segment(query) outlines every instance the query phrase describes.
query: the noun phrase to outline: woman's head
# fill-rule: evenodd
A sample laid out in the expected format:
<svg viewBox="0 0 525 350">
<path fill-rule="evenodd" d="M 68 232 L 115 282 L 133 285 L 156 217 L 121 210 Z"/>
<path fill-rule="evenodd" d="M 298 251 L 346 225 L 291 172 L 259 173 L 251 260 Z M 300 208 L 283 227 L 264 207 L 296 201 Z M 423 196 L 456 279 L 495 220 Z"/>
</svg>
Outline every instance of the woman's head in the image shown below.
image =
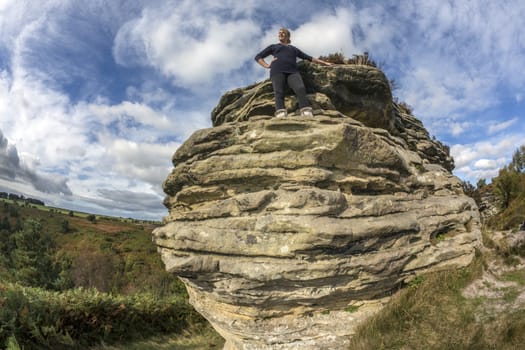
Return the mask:
<svg viewBox="0 0 525 350">
<path fill-rule="evenodd" d="M 279 35 L 279 41 L 283 43 L 287 44 L 291 43 L 290 36 L 290 31 L 286 28 L 282 27 L 279 31 L 278 37 Z"/>
</svg>

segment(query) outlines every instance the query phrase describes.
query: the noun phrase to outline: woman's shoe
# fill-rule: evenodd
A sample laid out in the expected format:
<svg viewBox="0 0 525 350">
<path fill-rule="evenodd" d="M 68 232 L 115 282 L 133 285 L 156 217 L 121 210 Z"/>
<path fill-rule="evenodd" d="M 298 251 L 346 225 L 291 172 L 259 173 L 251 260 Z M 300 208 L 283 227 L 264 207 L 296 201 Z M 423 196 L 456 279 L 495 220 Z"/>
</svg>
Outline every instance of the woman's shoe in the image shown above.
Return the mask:
<svg viewBox="0 0 525 350">
<path fill-rule="evenodd" d="M 311 107 L 305 107 L 300 110 L 301 117 L 307 117 L 311 118 L 315 115 L 313 115 L 313 111 Z"/>
<path fill-rule="evenodd" d="M 275 112 L 275 117 L 278 118 L 283 118 L 287 117 L 287 113 L 286 109 L 280 109 Z"/>
</svg>

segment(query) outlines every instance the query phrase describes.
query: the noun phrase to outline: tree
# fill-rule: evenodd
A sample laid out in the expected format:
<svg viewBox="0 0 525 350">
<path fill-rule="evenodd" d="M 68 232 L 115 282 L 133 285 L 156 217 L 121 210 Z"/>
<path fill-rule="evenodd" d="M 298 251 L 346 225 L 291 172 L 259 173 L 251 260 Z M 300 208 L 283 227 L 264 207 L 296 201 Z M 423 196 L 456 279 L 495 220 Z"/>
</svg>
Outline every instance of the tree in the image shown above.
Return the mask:
<svg viewBox="0 0 525 350">
<path fill-rule="evenodd" d="M 0 229 L 4 229 L 8 231 L 11 231 L 11 225 L 9 219 L 7 217 L 3 217 L 2 222 L 0 224 Z"/>
<path fill-rule="evenodd" d="M 16 218 L 19 216 L 19 211 L 18 206 L 12 205 L 9 210 L 10 211 L 10 215 L 11 217 Z"/>
<path fill-rule="evenodd" d="M 462 184 L 463 190 L 466 195 L 474 199 L 477 205 L 479 206 L 481 203 L 481 198 L 479 192 L 470 182 L 466 181 L 465 180 Z"/>
<path fill-rule="evenodd" d="M 477 189 L 480 189 L 486 186 L 487 185 L 486 183 L 486 179 L 480 179 L 478 180 L 476 185 Z"/>
<path fill-rule="evenodd" d="M 493 179 L 495 189 L 495 193 L 499 200 L 501 201 L 503 209 L 508 208 L 512 201 L 520 196 L 525 190 L 524 180 L 525 172 L 525 144 L 516 149 L 513 155 L 512 160 L 508 165 L 500 170 L 497 177 Z"/>
<path fill-rule="evenodd" d="M 525 145 L 520 146 L 516 151 L 515 149 L 511 163 L 513 170 L 519 173 L 523 173 L 525 170 Z"/>
<path fill-rule="evenodd" d="M 516 198 L 519 193 L 519 186 L 520 178 L 519 173 L 515 172 L 511 163 L 510 165 L 500 169 L 497 177 L 493 179 L 495 194 L 500 201 L 503 209 L 507 209 L 512 200 Z"/>
<path fill-rule="evenodd" d="M 11 232 L 11 231 L 8 230 L 4 228 L 0 230 L 0 254 L 1 254 L 7 257 L 10 256 L 11 251 L 14 249 L 14 238 Z"/>
<path fill-rule="evenodd" d="M 23 229 L 14 234 L 14 239 L 15 247 L 11 254 L 11 258 L 13 267 L 13 273 L 18 282 L 27 285 L 45 288 L 52 288 L 60 273 L 53 262 L 53 257 L 55 249 L 55 244 L 51 237 L 47 234 L 43 233 L 41 224 L 35 220 L 26 220 Z"/>
<path fill-rule="evenodd" d="M 7 230 L 3 229 L 0 229 L 0 278 L 5 279 L 7 278 L 7 275 L 10 275 L 9 270 L 10 265 L 11 267 L 10 254 L 12 249 L 13 249 L 11 233 Z"/>
<path fill-rule="evenodd" d="M 113 257 L 96 251 L 81 251 L 74 257 L 71 268 L 71 278 L 75 286 L 80 286 L 86 288 L 95 288 L 102 292 L 109 292 L 115 283 L 114 279 L 115 271 Z"/>
<path fill-rule="evenodd" d="M 62 222 L 61 226 L 63 234 L 64 233 L 68 233 L 70 229 L 69 226 L 69 221 L 65 219 Z"/>
</svg>

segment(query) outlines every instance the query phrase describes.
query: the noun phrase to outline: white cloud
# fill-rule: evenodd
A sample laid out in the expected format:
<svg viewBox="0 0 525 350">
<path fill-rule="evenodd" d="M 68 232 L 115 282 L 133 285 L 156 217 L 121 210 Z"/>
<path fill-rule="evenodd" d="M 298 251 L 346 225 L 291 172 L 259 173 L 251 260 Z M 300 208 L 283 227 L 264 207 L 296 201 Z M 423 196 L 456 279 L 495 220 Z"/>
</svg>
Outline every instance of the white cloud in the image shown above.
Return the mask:
<svg viewBox="0 0 525 350">
<path fill-rule="evenodd" d="M 352 36 L 352 28 L 356 21 L 355 16 L 349 9 L 338 9 L 334 14 L 328 13 L 322 13 L 312 17 L 310 21 L 298 27 L 292 34 L 292 44 L 309 54 L 315 57 L 336 52 L 343 52 L 347 56 L 352 56 L 348 54 L 357 51 Z M 272 35 L 277 36 L 277 31 Z"/>
<path fill-rule="evenodd" d="M 141 102 L 143 104 L 147 106 L 160 106 L 161 110 L 166 111 L 172 110 L 175 106 L 177 98 L 170 93 L 164 89 L 155 84 L 151 81 L 147 81 L 140 86 L 129 86 L 126 90 L 126 96 L 129 100 Z"/>
<path fill-rule="evenodd" d="M 82 149 L 84 142 L 84 131 L 80 123 L 69 116 L 68 98 L 49 89 L 37 81 L 26 79 L 8 79 L 4 77 L 0 92 L 0 100 L 3 101 L 0 122 L 4 132 L 12 142 L 16 144 L 20 153 L 35 160 L 35 162 L 50 167 L 60 166 L 61 162 L 67 154 L 73 156 Z"/>
<path fill-rule="evenodd" d="M 100 121 L 107 123 L 115 121 L 122 121 L 123 118 L 128 118 L 130 122 L 151 126 L 160 130 L 175 132 L 177 130 L 170 121 L 167 116 L 154 110 L 147 105 L 128 101 L 124 101 L 117 105 L 91 104 L 87 105 L 88 112 L 98 117 Z"/>
<path fill-rule="evenodd" d="M 509 120 L 497 123 L 490 123 L 488 129 L 488 133 L 489 135 L 505 130 L 514 125 L 518 122 L 518 118 L 516 117 Z"/>
<path fill-rule="evenodd" d="M 490 107 L 495 108 L 501 104 L 506 90 L 521 92 L 525 81 L 525 73 L 519 67 L 525 66 L 524 41 L 519 17 L 525 15 L 525 4 L 516 1 L 503 4 L 487 2 L 465 2 L 421 1 L 406 1 L 395 10 L 385 13 L 386 7 L 382 5 L 382 11 L 375 17 L 377 22 L 395 33 L 392 42 L 381 42 L 371 49 L 372 56 L 379 54 L 387 59 L 387 72 L 393 72 L 400 77 L 396 80 L 401 88 L 396 92 L 400 98 L 413 106 L 416 114 L 433 129 L 438 118 L 454 118 L 459 125 L 452 129 L 452 134 L 457 136 L 463 132 L 459 127 L 462 121 L 471 118 L 471 113 L 479 113 Z M 436 130 L 439 134 L 448 134 L 451 129 L 443 124 L 443 128 Z"/>
<path fill-rule="evenodd" d="M 151 209 L 157 216 L 162 205 L 162 182 L 169 172 L 171 156 L 179 144 L 174 142 L 155 143 L 160 138 L 186 137 L 194 130 L 195 122 L 191 121 L 180 125 L 174 124 L 167 114 L 137 102 L 125 101 L 116 105 L 108 105 L 104 99 L 91 103 L 72 104 L 66 96 L 48 87 L 30 75 L 11 76 L 4 71 L 0 77 L 0 124 L 17 148 L 6 148 L 6 152 L 14 149 L 20 164 L 13 176 L 9 177 L 11 191 L 16 191 L 39 198 L 46 197 L 44 202 L 71 207 L 79 205 L 99 212 L 103 209 L 88 203 L 104 203 L 103 208 L 110 208 L 111 198 L 100 198 L 101 194 L 116 190 L 133 192 L 137 197 L 141 192 L 151 200 L 144 204 L 145 211 Z M 68 203 L 68 198 L 43 193 L 59 192 L 76 197 L 78 204 Z M 128 207 L 113 201 L 112 213 L 116 214 Z M 157 205 L 152 207 L 151 195 L 158 200 Z M 139 218 L 154 214 L 140 213 Z M 118 130 L 125 138 L 114 135 Z M 12 165 L 8 167 L 11 171 L 15 171 Z M 188 116 L 181 112 L 181 118 Z"/>
<path fill-rule="evenodd" d="M 479 156 L 478 152 L 475 151 L 474 146 L 464 145 L 458 144 L 454 145 L 450 148 L 450 152 L 454 159 L 456 168 L 461 168 L 466 166 L 477 159 Z"/>
<path fill-rule="evenodd" d="M 13 2 L 14 4 L 14 0 L 0 0 L 0 11 L 2 11 L 12 4 Z"/>
<path fill-rule="evenodd" d="M 27 1 L 13 0 L 2 0 L 0 7 L 0 30 L 2 41 L 0 45 L 4 45 L 11 49 L 13 49 L 16 40 L 21 30 L 23 30 L 27 23 L 30 23 L 42 15 L 45 10 L 46 6 L 45 2 L 41 2 L 35 3 L 32 7 Z"/>
<path fill-rule="evenodd" d="M 497 167 L 498 165 L 497 161 L 493 159 L 478 159 L 474 164 L 475 168 L 480 169 L 493 169 Z"/>
<path fill-rule="evenodd" d="M 471 77 L 458 66 L 454 66 L 449 63 L 428 62 L 426 66 L 419 66 L 412 71 L 404 78 L 403 89 L 402 93 L 405 100 L 412 104 L 419 114 L 428 119 L 439 119 L 453 115 L 465 115 L 469 112 L 480 111 L 485 109 L 495 103 L 493 96 L 493 91 L 495 83 L 489 79 L 482 77 Z M 440 67 L 439 71 L 429 68 L 431 67 Z"/>
<path fill-rule="evenodd" d="M 33 188 L 38 191 L 48 193 L 56 193 L 68 195 L 71 195 L 71 191 L 67 184 L 67 179 L 62 176 L 41 174 L 29 168 L 19 156 L 16 146 L 10 144 L 8 140 L 4 136 L 0 129 L 0 178 L 17 182 L 25 182 L 32 185 Z"/>
<path fill-rule="evenodd" d="M 498 170 L 510 162 L 512 155 L 515 150 L 524 140 L 524 135 L 515 134 L 513 135 L 506 135 L 502 138 L 498 139 L 477 142 L 472 144 L 457 144 L 452 146 L 450 150 L 455 162 L 456 168 L 453 172 L 461 178 L 473 183 L 482 178 L 489 179 L 498 175 Z"/>
<path fill-rule="evenodd" d="M 296 46 L 306 53 L 316 57 L 332 53 L 341 52 L 347 57 L 352 57 L 353 54 L 360 54 L 371 47 L 387 40 L 392 36 L 392 31 L 376 22 L 374 17 L 377 13 L 378 8 L 367 8 L 359 12 L 352 6 L 347 7 L 338 7 L 332 11 L 315 9 L 312 10 L 311 18 L 297 27 L 290 28 L 292 45 Z M 259 50 L 271 44 L 278 42 L 278 31 L 284 24 L 277 23 L 268 28 L 260 39 Z M 359 28 L 367 34 L 357 42 L 354 33 L 355 28 Z M 306 2 L 301 7 L 309 7 Z"/>
<path fill-rule="evenodd" d="M 112 141 L 108 148 L 109 155 L 114 159 L 115 163 L 113 167 L 118 173 L 124 174 L 131 179 L 141 180 L 157 187 L 160 191 L 160 186 L 169 173 L 172 166 L 171 159 L 174 152 L 180 144 L 176 143 L 157 144 L 149 143 L 139 143 L 122 139 L 118 139 Z"/>
<path fill-rule="evenodd" d="M 166 15 L 164 8 L 144 11 L 141 17 L 130 22 L 123 26 L 115 38 L 114 53 L 117 62 L 124 65 L 142 63 L 146 62 L 168 76 L 173 78 L 176 84 L 187 85 L 209 82 L 218 74 L 222 75 L 240 68 L 244 62 L 252 57 L 251 45 L 260 30 L 253 20 L 241 18 L 225 19 L 204 9 L 197 16 L 199 5 L 190 6 L 185 2 L 176 8 L 171 8 Z M 127 60 L 131 55 L 131 62 Z"/>
<path fill-rule="evenodd" d="M 140 204 L 159 210 L 153 203 L 162 196 L 160 185 L 169 171 L 172 152 L 195 130 L 210 126 L 209 113 L 225 90 L 239 87 L 267 77 L 267 72 L 255 64 L 253 56 L 266 45 L 275 42 L 279 26 L 291 26 L 293 43 L 313 57 L 341 50 L 347 57 L 367 51 L 400 86 L 395 93 L 412 107 L 431 133 L 456 139 L 465 135 L 469 143 L 453 145 L 452 151 L 460 177 L 473 178 L 495 176 L 497 169 L 508 162 L 515 147 L 523 142 L 523 129 L 517 117 L 508 120 L 493 118 L 489 121 L 480 117 L 487 114 L 508 116 L 509 112 L 497 111 L 505 101 L 522 102 L 525 83 L 525 37 L 522 30 L 525 4 L 519 1 L 495 2 L 464 2 L 415 0 L 382 2 L 288 1 L 277 4 L 281 12 L 293 14 L 285 19 L 267 3 L 230 0 L 221 1 L 207 0 L 147 1 L 93 0 L 88 2 L 55 0 L 32 1 L 24 0 L 0 1 L 0 128 L 26 170 L 43 178 L 65 178 L 76 202 L 95 203 L 100 208 L 118 207 L 121 198 L 147 198 Z M 13 183 L 13 187 L 42 194 L 29 186 L 30 177 Z M 59 196 L 49 196 L 56 203 L 67 200 Z M 478 136 L 473 131 L 483 128 Z"/>
<path fill-rule="evenodd" d="M 455 136 L 461 135 L 462 134 L 469 129 L 472 125 L 472 123 L 468 122 L 452 122 L 450 125 L 450 133 Z"/>
</svg>

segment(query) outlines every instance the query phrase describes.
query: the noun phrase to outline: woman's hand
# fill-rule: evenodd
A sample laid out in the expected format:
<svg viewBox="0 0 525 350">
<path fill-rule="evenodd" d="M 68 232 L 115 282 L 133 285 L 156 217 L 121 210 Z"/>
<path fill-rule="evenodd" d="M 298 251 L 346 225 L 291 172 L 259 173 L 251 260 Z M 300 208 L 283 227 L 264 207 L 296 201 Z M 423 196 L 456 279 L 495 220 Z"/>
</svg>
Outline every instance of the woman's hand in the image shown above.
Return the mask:
<svg viewBox="0 0 525 350">
<path fill-rule="evenodd" d="M 263 67 L 267 69 L 271 68 L 269 67 L 271 66 L 267 63 L 266 62 L 263 58 L 261 58 L 257 60 L 258 64 L 259 64 Z"/>
<path fill-rule="evenodd" d="M 270 69 L 273 62 L 277 60 L 277 57 L 273 57 L 273 58 L 269 65 L 263 58 L 260 58 L 257 62 L 263 67 L 267 69 Z"/>
</svg>

